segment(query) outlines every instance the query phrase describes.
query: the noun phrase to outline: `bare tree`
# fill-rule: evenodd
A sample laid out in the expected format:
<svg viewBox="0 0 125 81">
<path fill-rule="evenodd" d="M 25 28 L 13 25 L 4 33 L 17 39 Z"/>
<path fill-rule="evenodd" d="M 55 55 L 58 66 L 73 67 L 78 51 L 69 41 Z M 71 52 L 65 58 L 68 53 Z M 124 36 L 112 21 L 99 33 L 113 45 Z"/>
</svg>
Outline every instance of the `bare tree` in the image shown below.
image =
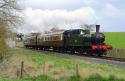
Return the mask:
<svg viewBox="0 0 125 81">
<path fill-rule="evenodd" d="M 16 26 L 16 24 L 20 22 L 22 18 L 20 17 L 19 17 L 21 9 L 20 8 L 18 2 L 20 0 L 0 0 L 0 52 L 7 48 L 7 46 L 5 42 L 5 41 L 8 36 L 9 35 L 10 35 L 12 28 L 12 27 Z"/>
<path fill-rule="evenodd" d="M 80 28 L 86 29 L 92 31 L 94 30 L 95 26 L 95 24 L 89 24 L 91 25 L 85 24 L 80 26 L 82 27 Z"/>
<path fill-rule="evenodd" d="M 9 25 L 14 25 L 18 22 L 16 21 L 20 21 L 21 18 L 19 18 L 19 13 L 21 10 L 18 4 L 17 0 L 1 0 L 0 3 L 0 23 L 4 23 L 3 24 L 7 26 L 5 27 L 11 26 Z"/>
<path fill-rule="evenodd" d="M 51 29 L 52 32 L 56 32 L 60 31 L 59 27 L 56 26 Z"/>
</svg>

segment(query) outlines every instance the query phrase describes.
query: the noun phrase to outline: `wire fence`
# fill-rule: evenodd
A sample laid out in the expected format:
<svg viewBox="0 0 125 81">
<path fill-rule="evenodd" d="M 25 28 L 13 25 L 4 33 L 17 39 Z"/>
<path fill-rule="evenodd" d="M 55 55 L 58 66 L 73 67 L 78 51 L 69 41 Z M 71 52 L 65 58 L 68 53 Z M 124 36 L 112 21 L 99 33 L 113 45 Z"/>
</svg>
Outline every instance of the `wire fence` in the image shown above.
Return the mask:
<svg viewBox="0 0 125 81">
<path fill-rule="evenodd" d="M 120 48 L 122 49 L 114 48 L 113 49 L 107 52 L 107 56 L 119 58 L 125 58 L 125 49 Z"/>
<path fill-rule="evenodd" d="M 3 69 L 7 71 L 6 73 L 6 77 L 10 78 L 11 79 L 19 79 L 29 77 L 36 77 L 42 75 L 49 75 L 50 72 L 51 74 L 51 70 L 48 70 L 47 63 L 48 62 L 43 62 L 42 65 L 42 67 L 40 67 L 41 71 L 40 72 L 42 73 L 38 74 L 35 74 L 38 72 L 34 69 L 33 69 L 29 71 L 27 68 L 27 66 L 23 60 L 19 65 L 13 67 L 12 65 L 12 67 L 10 66 L 7 68 L 6 66 L 2 67 Z M 74 65 L 73 73 L 74 72 L 71 76 L 74 75 L 78 77 L 80 77 L 80 73 L 78 72 L 80 72 L 79 67 L 80 69 L 79 64 L 78 64 Z M 53 69 L 56 71 L 53 71 L 53 75 L 62 75 L 60 76 L 55 76 L 56 78 L 59 77 L 58 78 L 66 76 L 64 69 L 60 69 L 60 73 L 59 71 L 60 74 L 56 73 L 58 72 L 58 69 Z M 57 68 L 55 67 L 57 66 L 53 67 L 51 68 Z M 5 73 L 1 74 L 3 75 L 4 74 L 5 76 Z M 2 72 L 1 70 L 0 72 Z M 5 77 L 4 75 L 3 77 Z"/>
</svg>

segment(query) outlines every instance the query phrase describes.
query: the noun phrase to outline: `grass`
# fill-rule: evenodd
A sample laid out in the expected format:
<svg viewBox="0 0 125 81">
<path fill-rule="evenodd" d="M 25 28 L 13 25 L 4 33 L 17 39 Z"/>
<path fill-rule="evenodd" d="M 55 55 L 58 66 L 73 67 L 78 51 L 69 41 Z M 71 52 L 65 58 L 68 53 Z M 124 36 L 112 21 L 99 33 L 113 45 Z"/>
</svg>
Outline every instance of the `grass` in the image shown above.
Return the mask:
<svg viewBox="0 0 125 81">
<path fill-rule="evenodd" d="M 18 47 L 23 48 L 24 46 L 24 42 L 22 41 L 16 41 L 16 47 Z"/>
<path fill-rule="evenodd" d="M 125 48 L 125 32 L 106 32 L 104 33 L 106 37 L 106 43 L 113 46 L 115 48 Z"/>
<path fill-rule="evenodd" d="M 106 32 L 104 33 L 106 37 L 106 42 L 105 40 L 106 44 L 113 46 L 112 47 L 114 48 L 112 50 L 108 51 L 107 56 L 113 57 L 124 58 L 125 58 L 125 32 Z"/>
<path fill-rule="evenodd" d="M 57 80 L 55 80 L 45 75 L 41 75 L 41 76 L 34 77 L 26 78 L 15 80 L 4 79 L 1 81 L 125 81 L 124 79 L 119 79 L 113 76 L 107 77 L 109 78 L 103 78 L 102 76 L 98 75 L 92 75 L 89 77 L 85 79 L 84 79 L 81 77 L 71 76 L 67 78 L 64 78 L 64 77 Z"/>
<path fill-rule="evenodd" d="M 98 64 L 93 62 L 89 62 L 77 59 L 74 59 L 62 56 L 58 56 L 53 54 L 47 54 L 36 51 L 27 50 L 23 49 L 12 49 L 10 52 L 14 54 L 6 61 L 2 63 L 0 69 L 1 81 L 37 81 L 49 81 L 53 80 L 64 81 L 78 81 L 76 77 L 75 78 L 76 72 L 76 64 L 78 64 L 79 65 L 78 70 L 79 74 L 81 78 L 80 80 L 81 81 L 83 81 L 84 80 L 87 81 L 124 81 L 122 80 L 123 79 L 125 80 L 125 68 L 121 67 L 114 66 L 112 65 L 102 64 Z M 20 71 L 20 67 L 21 61 L 24 61 L 24 68 L 26 72 L 26 74 L 24 74 L 24 78 L 20 79 L 17 78 L 17 71 Z M 46 78 L 41 75 L 46 75 L 48 80 L 43 80 Z M 115 76 L 112 78 L 116 80 L 110 80 L 111 77 L 109 76 Z M 97 74 L 96 76 L 94 75 Z M 122 78 L 122 79 L 121 79 L 118 78 Z M 81 79 L 84 79 L 82 80 Z"/>
</svg>

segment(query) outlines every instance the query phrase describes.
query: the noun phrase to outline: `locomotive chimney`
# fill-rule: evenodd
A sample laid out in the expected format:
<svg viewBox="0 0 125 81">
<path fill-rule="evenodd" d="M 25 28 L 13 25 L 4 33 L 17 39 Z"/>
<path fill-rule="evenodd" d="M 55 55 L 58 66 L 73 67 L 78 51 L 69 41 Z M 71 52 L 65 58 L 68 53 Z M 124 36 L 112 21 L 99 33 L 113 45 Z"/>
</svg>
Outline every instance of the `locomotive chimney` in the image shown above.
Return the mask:
<svg viewBox="0 0 125 81">
<path fill-rule="evenodd" d="M 100 27 L 100 25 L 96 25 L 96 33 L 99 33 Z"/>
</svg>

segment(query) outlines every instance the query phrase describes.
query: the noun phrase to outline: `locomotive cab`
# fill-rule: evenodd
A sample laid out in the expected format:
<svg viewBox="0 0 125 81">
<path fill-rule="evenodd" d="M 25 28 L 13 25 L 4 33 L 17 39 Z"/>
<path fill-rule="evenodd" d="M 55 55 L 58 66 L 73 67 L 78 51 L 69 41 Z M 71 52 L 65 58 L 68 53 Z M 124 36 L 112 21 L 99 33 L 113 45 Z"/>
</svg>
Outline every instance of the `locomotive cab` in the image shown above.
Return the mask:
<svg viewBox="0 0 125 81">
<path fill-rule="evenodd" d="M 64 45 L 67 46 L 81 47 L 83 47 L 83 45 L 88 43 L 85 43 L 86 41 L 90 43 L 90 31 L 88 30 L 79 29 L 75 29 L 73 30 L 68 30 L 64 32 Z M 84 44 L 83 44 L 83 43 L 84 43 Z"/>
</svg>

